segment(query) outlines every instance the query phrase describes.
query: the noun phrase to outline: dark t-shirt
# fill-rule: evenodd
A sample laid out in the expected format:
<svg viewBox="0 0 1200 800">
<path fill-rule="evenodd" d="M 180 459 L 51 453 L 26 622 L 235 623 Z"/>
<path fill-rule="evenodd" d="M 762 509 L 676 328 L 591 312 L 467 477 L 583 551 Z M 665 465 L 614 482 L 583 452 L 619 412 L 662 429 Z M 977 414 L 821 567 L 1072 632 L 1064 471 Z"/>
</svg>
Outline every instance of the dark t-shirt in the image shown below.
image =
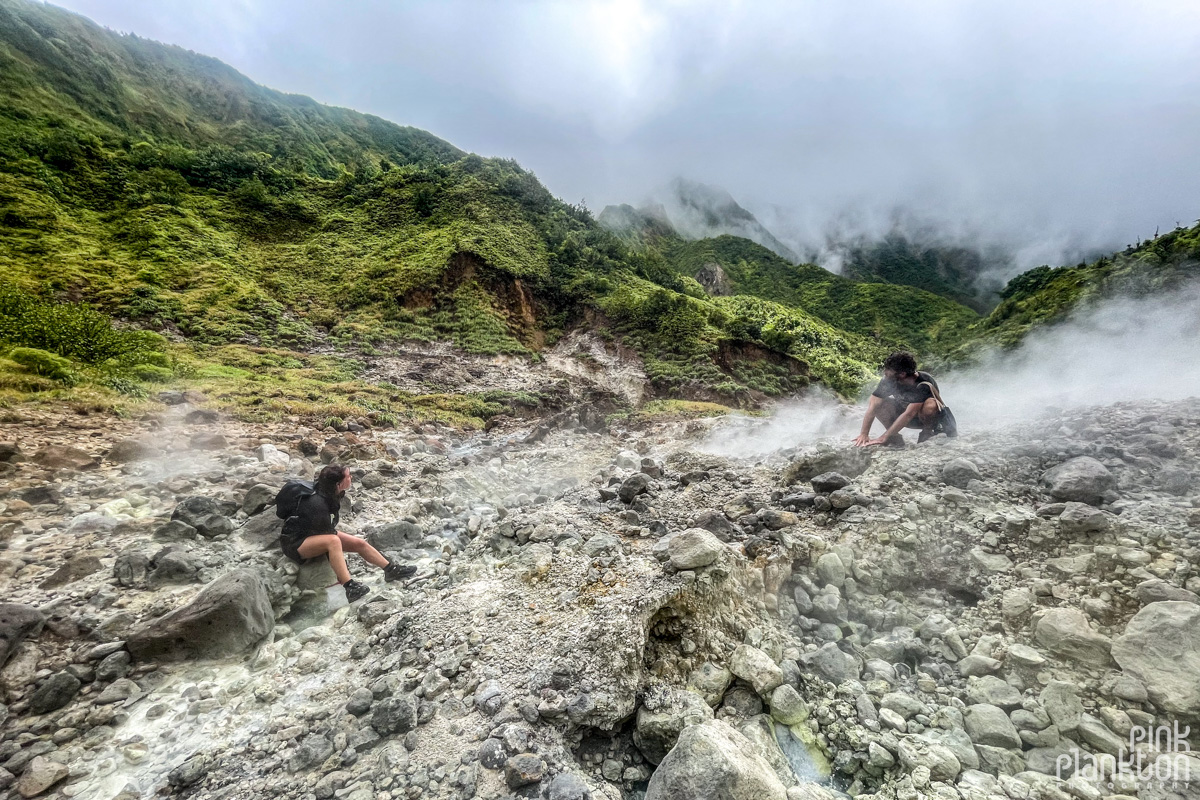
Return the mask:
<svg viewBox="0 0 1200 800">
<path fill-rule="evenodd" d="M 922 403 L 934 395 L 928 386 L 919 385 L 923 382 L 930 382 L 936 387 L 937 383 L 928 373 L 918 372 L 916 383 L 912 384 L 901 383 L 891 379 L 885 378 L 879 382 L 872 395 L 884 399 L 890 399 L 902 408 L 914 403 Z"/>
<path fill-rule="evenodd" d="M 296 515 L 286 521 L 284 528 L 284 534 L 297 538 L 305 538 L 309 536 L 336 533 L 340 515 L 340 502 L 331 500 L 320 494 L 313 494 L 303 499 L 298 506 Z"/>
</svg>

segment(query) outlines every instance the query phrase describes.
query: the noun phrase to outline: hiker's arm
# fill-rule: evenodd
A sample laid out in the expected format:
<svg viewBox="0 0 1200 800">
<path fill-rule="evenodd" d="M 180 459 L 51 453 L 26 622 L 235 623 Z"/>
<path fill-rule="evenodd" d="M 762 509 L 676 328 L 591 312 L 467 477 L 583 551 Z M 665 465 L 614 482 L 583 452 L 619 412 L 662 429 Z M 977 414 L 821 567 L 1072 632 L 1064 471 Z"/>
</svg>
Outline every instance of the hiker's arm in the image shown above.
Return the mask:
<svg viewBox="0 0 1200 800">
<path fill-rule="evenodd" d="M 853 440 L 853 444 L 857 446 L 864 446 L 870 441 L 870 431 L 876 416 L 876 412 L 882 400 L 873 394 L 869 399 L 868 407 L 865 413 L 863 421 L 859 435 Z"/>
<path fill-rule="evenodd" d="M 876 439 L 871 440 L 866 444 L 873 445 L 878 445 L 885 444 L 890 437 L 905 427 L 919 412 L 923 403 L 913 403 L 908 405 L 904 412 L 901 413 L 883 435 Z"/>
</svg>

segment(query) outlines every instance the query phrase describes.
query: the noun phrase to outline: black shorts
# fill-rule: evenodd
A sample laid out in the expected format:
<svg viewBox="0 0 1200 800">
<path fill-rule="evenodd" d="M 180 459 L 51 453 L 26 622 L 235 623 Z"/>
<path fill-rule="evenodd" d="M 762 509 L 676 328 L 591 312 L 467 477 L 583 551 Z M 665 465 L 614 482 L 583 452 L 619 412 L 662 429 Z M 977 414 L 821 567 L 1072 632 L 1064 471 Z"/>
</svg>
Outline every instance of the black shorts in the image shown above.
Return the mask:
<svg viewBox="0 0 1200 800">
<path fill-rule="evenodd" d="M 280 539 L 281 549 L 285 556 L 291 560 L 299 564 L 303 564 L 308 560 L 299 554 L 298 547 L 303 541 L 305 537 L 285 534 L 281 534 Z"/>
<path fill-rule="evenodd" d="M 909 404 L 903 402 L 898 400 L 892 399 L 890 401 L 895 412 L 895 416 L 898 417 L 906 411 Z M 924 424 L 919 416 L 914 416 L 905 426 L 905 428 L 912 429 L 924 429 Z M 940 410 L 934 418 L 933 423 L 934 427 L 941 418 L 942 413 Z"/>
</svg>

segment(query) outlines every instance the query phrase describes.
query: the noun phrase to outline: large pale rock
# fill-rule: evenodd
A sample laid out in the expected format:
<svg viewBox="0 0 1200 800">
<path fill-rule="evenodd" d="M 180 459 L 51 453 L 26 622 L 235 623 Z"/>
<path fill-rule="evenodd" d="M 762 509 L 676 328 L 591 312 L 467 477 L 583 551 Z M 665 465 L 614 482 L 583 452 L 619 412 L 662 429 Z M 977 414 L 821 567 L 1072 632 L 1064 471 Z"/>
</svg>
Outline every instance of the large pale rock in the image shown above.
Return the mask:
<svg viewBox="0 0 1200 800">
<path fill-rule="evenodd" d="M 650 780 L 645 800 L 781 800 L 786 800 L 786 790 L 767 761 L 755 752 L 752 744 L 745 736 L 723 721 L 711 720 L 687 728 L 681 733 L 675 746 L 662 761 Z"/>
<path fill-rule="evenodd" d="M 760 696 L 765 696 L 783 683 L 783 674 L 781 668 L 763 651 L 744 643 L 736 648 L 730 661 L 730 670 L 734 675 L 750 684 Z"/>
<path fill-rule="evenodd" d="M 66 765 L 43 756 L 36 756 L 26 767 L 16 785 L 16 791 L 24 798 L 32 798 L 45 792 L 53 786 L 67 777 L 71 771 Z"/>
<path fill-rule="evenodd" d="M 707 566 L 718 560 L 725 549 L 725 545 L 710 532 L 700 528 L 689 528 L 671 538 L 668 548 L 671 563 L 677 570 L 689 570 Z"/>
<path fill-rule="evenodd" d="M 817 561 L 815 567 L 818 577 L 823 585 L 829 585 L 840 587 L 844 585 L 846 577 L 846 569 L 840 557 L 835 552 L 825 552 Z"/>
<path fill-rule="evenodd" d="M 694 670 L 689 680 L 687 688 L 701 695 L 711 707 L 716 708 L 720 703 L 726 691 L 732 682 L 733 676 L 729 670 L 706 661 Z"/>
<path fill-rule="evenodd" d="M 1062 512 L 1058 516 L 1059 528 L 1062 533 L 1073 535 L 1102 532 L 1110 528 L 1110 515 L 1086 503 L 1074 502 L 1067 502 Z"/>
<path fill-rule="evenodd" d="M 872 454 L 868 448 L 847 447 L 843 448 L 834 448 L 827 445 L 817 445 L 798 454 L 785 469 L 783 473 L 783 482 L 788 485 L 803 481 L 809 481 L 822 473 L 837 472 L 849 478 L 854 478 L 862 474 L 870 465 Z"/>
<path fill-rule="evenodd" d="M 1200 605 L 1200 596 L 1186 589 L 1175 586 L 1162 579 L 1155 578 L 1143 581 L 1134 588 L 1140 602 L 1144 605 L 1149 605 L 1157 602 L 1172 601 L 1182 601 Z"/>
<path fill-rule="evenodd" d="M 648 693 L 636 716 L 636 727 L 633 738 L 635 744 L 646 758 L 653 764 L 660 763 L 676 742 L 684 729 L 713 718 L 713 711 L 701 697 L 686 690 L 672 688 L 664 691 Z"/>
<path fill-rule="evenodd" d="M 137 658 L 179 659 L 193 657 L 216 657 L 239 654 L 261 639 L 273 629 L 275 622 L 265 579 L 256 571 L 247 567 L 225 573 L 207 585 L 186 605 L 142 625 L 127 636 L 127 648 Z"/>
<path fill-rule="evenodd" d="M 1021 740 L 1016 729 L 1003 709 L 993 705 L 977 704 L 968 707 L 964 716 L 965 728 L 974 744 L 1005 748 L 1021 748 Z"/>
<path fill-rule="evenodd" d="M 1049 611 L 1038 621 L 1035 632 L 1036 639 L 1043 647 L 1055 654 L 1078 661 L 1089 666 L 1104 667 L 1111 663 L 1110 652 L 1112 642 L 1108 638 L 1092 630 L 1085 615 L 1076 609 L 1058 608 Z"/>
<path fill-rule="evenodd" d="M 1123 670 L 1143 683 L 1152 702 L 1167 712 L 1191 717 L 1200 715 L 1200 606 L 1188 601 L 1165 601 L 1148 604 L 1130 620 L 1123 634 L 1113 642 L 1112 655 Z"/>
<path fill-rule="evenodd" d="M 920 767 L 925 767 L 929 770 L 930 778 L 936 781 L 953 781 L 961 770 L 960 761 L 948 747 L 912 736 L 901 739 L 898 750 L 901 764 L 908 773 Z"/>
<path fill-rule="evenodd" d="M 782 684 L 773 690 L 770 700 L 770 712 L 772 717 L 783 724 L 790 726 L 802 723 L 808 718 L 810 711 L 808 704 L 790 684 Z"/>
<path fill-rule="evenodd" d="M 942 469 L 942 478 L 948 484 L 964 490 L 972 480 L 981 480 L 981 475 L 976 465 L 970 460 L 963 458 L 956 458 L 946 463 Z"/>
<path fill-rule="evenodd" d="M 1094 505 L 1100 502 L 1104 494 L 1116 488 L 1116 478 L 1100 461 L 1088 456 L 1080 456 L 1069 460 L 1043 473 L 1039 482 L 1053 498 L 1060 500 L 1087 503 Z"/>
</svg>

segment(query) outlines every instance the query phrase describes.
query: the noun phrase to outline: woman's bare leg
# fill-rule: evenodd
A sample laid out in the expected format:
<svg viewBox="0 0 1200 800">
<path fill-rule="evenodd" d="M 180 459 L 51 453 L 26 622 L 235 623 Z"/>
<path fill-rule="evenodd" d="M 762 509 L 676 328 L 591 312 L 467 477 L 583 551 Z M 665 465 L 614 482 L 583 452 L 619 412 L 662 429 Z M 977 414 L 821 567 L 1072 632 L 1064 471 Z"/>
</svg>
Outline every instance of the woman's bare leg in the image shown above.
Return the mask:
<svg viewBox="0 0 1200 800">
<path fill-rule="evenodd" d="M 306 537 L 297 548 L 297 552 L 304 558 L 312 558 L 326 555 L 339 583 L 345 583 L 351 579 L 344 557 L 342 543 L 339 536 L 334 534 L 325 534 Z"/>
<path fill-rule="evenodd" d="M 378 567 L 386 567 L 390 561 L 364 539 L 344 533 L 338 532 L 338 537 L 342 550 L 359 554 L 363 559 Z"/>
</svg>

